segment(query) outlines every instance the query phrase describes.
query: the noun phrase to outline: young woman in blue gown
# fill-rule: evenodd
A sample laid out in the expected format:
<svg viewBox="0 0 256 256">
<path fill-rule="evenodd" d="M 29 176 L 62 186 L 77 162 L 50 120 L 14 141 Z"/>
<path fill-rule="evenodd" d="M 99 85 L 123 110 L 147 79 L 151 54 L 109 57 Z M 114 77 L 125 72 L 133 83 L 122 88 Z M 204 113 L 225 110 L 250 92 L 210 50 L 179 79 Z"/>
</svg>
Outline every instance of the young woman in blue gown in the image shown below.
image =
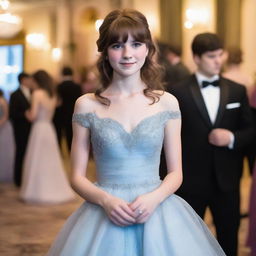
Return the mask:
<svg viewBox="0 0 256 256">
<path fill-rule="evenodd" d="M 181 145 L 180 133 L 181 121 L 178 103 L 174 96 L 161 90 L 160 73 L 158 68 L 154 61 L 155 48 L 145 16 L 136 10 L 125 9 L 112 11 L 106 17 L 99 30 L 100 34 L 97 44 L 100 55 L 98 65 L 102 87 L 93 94 L 87 94 L 79 98 L 76 103 L 73 119 L 72 166 L 72 186 L 79 195 L 86 200 L 77 211 L 70 216 L 47 255 L 52 256 L 183 256 L 191 255 L 196 256 L 225 255 L 223 251 L 204 223 L 191 207 L 182 199 L 174 194 L 182 182 Z M 97 183 L 92 183 L 85 177 L 89 154 L 91 144 L 97 169 Z M 159 178 L 159 163 L 162 144 L 165 150 L 168 174 L 162 182 Z"/>
</svg>

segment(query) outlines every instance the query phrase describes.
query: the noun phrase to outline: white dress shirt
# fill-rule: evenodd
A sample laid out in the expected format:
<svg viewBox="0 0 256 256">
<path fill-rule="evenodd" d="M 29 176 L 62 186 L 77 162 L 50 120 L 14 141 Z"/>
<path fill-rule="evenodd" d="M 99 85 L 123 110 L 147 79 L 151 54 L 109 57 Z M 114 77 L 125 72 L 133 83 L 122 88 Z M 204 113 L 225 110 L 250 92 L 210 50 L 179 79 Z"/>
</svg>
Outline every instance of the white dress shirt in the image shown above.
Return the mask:
<svg viewBox="0 0 256 256">
<path fill-rule="evenodd" d="M 202 88 L 202 83 L 203 81 L 207 81 L 211 82 L 219 79 L 219 75 L 214 75 L 213 77 L 209 78 L 197 72 L 195 75 L 196 75 L 197 80 L 200 87 L 201 92 L 208 112 L 208 114 L 213 125 L 216 119 L 219 106 L 220 98 L 220 88 L 212 85 L 210 85 L 204 88 Z"/>
<path fill-rule="evenodd" d="M 212 123 L 213 124 L 214 124 L 216 119 L 219 107 L 220 99 L 220 88 L 221 87 L 217 86 L 210 85 L 204 88 L 202 86 L 202 82 L 205 81 L 212 82 L 219 79 L 219 75 L 215 75 L 210 78 L 207 77 L 196 71 L 195 75 L 197 80 L 200 87 L 200 90 L 202 94 L 208 113 L 210 119 Z M 230 132 L 230 142 L 228 146 L 231 150 L 233 148 L 234 144 L 234 136 L 232 132 Z"/>
<path fill-rule="evenodd" d="M 25 86 L 23 85 L 21 85 L 20 88 L 22 92 L 28 101 L 30 102 L 31 96 L 30 90 Z"/>
</svg>

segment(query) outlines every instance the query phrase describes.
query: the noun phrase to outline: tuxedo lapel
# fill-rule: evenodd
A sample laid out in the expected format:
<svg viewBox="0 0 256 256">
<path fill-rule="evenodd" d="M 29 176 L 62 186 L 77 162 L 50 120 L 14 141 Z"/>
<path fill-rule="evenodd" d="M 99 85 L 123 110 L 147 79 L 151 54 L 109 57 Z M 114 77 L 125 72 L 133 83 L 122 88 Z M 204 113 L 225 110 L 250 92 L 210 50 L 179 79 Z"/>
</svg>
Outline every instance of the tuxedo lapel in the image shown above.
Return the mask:
<svg viewBox="0 0 256 256">
<path fill-rule="evenodd" d="M 196 77 L 193 74 L 192 80 L 190 84 L 190 89 L 194 100 L 197 106 L 200 113 L 207 124 L 207 125 L 212 126 L 211 120 L 210 120 L 206 106 L 202 95 L 198 84 L 197 81 Z"/>
<path fill-rule="evenodd" d="M 20 88 L 19 90 L 19 94 L 22 99 L 23 99 L 24 103 L 25 104 L 29 106 L 30 106 L 30 102 L 29 101 L 24 94 Z"/>
<path fill-rule="evenodd" d="M 227 85 L 226 85 L 224 80 L 220 78 L 220 84 L 219 82 L 220 90 L 220 99 L 218 111 L 214 125 L 216 127 L 218 127 L 224 112 L 228 101 L 229 89 Z"/>
</svg>

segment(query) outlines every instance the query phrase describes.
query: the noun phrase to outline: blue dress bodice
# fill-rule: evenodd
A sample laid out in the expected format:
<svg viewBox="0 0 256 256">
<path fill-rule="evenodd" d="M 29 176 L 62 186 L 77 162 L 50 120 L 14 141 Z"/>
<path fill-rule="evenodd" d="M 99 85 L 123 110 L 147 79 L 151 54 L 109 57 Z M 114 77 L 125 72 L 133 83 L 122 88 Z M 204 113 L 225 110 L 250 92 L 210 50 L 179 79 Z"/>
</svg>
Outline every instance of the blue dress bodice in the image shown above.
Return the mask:
<svg viewBox="0 0 256 256">
<path fill-rule="evenodd" d="M 96 165 L 98 183 L 101 184 L 105 183 L 126 184 L 140 183 L 143 181 L 151 181 L 153 182 L 159 180 L 159 167 L 160 155 L 162 147 L 164 134 L 164 128 L 166 123 L 169 119 L 180 118 L 180 111 L 162 111 L 141 120 L 131 132 L 127 132 L 120 123 L 111 118 L 100 118 L 94 113 L 78 114 L 74 114 L 73 120 L 83 126 L 90 129 L 92 146 Z"/>
</svg>

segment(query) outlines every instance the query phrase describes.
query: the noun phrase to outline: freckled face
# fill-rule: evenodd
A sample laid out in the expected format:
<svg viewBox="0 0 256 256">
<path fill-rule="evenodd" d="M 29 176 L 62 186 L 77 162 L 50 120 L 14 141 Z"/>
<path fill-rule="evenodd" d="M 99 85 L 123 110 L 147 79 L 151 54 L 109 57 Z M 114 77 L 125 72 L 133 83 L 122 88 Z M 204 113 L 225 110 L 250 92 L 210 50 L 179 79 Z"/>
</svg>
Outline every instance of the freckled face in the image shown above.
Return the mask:
<svg viewBox="0 0 256 256">
<path fill-rule="evenodd" d="M 124 43 L 122 42 L 118 42 L 113 44 L 109 46 L 108 51 L 108 58 L 109 62 L 113 69 L 116 73 L 122 76 L 129 76 L 139 72 L 143 65 L 144 65 L 146 57 L 148 53 L 148 49 L 145 43 L 139 42 L 134 40 L 134 39 L 129 33 L 127 41 Z"/>
</svg>

